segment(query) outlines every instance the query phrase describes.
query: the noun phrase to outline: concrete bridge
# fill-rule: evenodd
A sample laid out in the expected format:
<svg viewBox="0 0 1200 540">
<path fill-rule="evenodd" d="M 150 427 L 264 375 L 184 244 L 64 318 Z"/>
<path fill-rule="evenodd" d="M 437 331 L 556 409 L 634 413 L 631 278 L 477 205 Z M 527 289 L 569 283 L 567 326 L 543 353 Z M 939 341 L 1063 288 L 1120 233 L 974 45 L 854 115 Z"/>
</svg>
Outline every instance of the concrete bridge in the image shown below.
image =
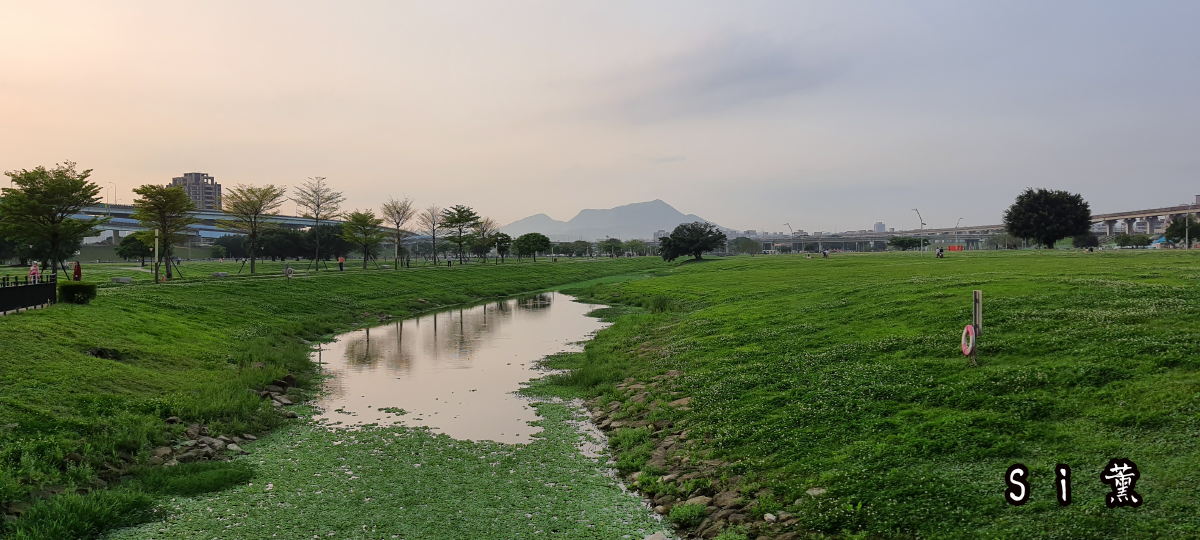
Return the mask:
<svg viewBox="0 0 1200 540">
<path fill-rule="evenodd" d="M 113 231 L 114 244 L 117 244 L 122 233 L 128 233 L 146 230 L 132 215 L 136 209 L 131 205 L 97 205 L 84 208 L 81 213 L 72 217 L 86 219 L 99 216 L 108 216 L 112 219 L 102 227 L 102 231 Z M 216 221 L 228 218 L 224 212 L 217 210 L 198 210 L 190 214 L 201 221 L 188 228 L 192 236 L 200 238 L 202 242 L 226 235 L 239 235 L 240 233 L 218 227 Z M 272 217 L 271 221 L 287 228 L 296 229 L 311 227 L 314 222 L 309 218 L 281 215 Z M 322 220 L 321 224 L 338 224 L 341 220 Z"/>
</svg>

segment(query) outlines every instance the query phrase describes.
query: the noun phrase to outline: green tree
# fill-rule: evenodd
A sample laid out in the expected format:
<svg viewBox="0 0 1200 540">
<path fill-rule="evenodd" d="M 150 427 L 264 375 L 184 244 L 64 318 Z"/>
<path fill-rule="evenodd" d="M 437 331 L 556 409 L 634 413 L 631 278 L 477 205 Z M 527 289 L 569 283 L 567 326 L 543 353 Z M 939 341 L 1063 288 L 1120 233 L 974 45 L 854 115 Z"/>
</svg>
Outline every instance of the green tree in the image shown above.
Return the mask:
<svg viewBox="0 0 1200 540">
<path fill-rule="evenodd" d="M 571 250 L 575 256 L 588 256 L 592 254 L 593 245 L 590 241 L 579 240 L 578 241 L 574 241 L 568 244 Z"/>
<path fill-rule="evenodd" d="M 645 255 L 647 247 L 645 241 L 635 239 L 627 241 L 624 245 L 625 250 L 630 253 L 640 255 Z"/>
<path fill-rule="evenodd" d="M 403 228 L 408 223 L 416 214 L 413 200 L 408 197 L 398 201 L 390 197 L 382 207 L 382 217 L 392 229 L 390 234 L 394 243 L 394 268 L 398 270 L 403 241 L 413 233 Z"/>
<path fill-rule="evenodd" d="M 692 255 L 695 260 L 700 260 L 703 253 L 713 251 L 725 245 L 727 236 L 717 228 L 714 224 L 698 221 L 697 222 L 681 224 L 674 229 L 670 236 L 660 239 L 660 251 L 664 260 L 670 262 L 683 255 Z"/>
<path fill-rule="evenodd" d="M 225 235 L 214 240 L 214 245 L 218 245 L 224 247 L 226 251 L 226 256 L 232 258 L 241 258 L 246 256 L 243 237 L 239 235 Z"/>
<path fill-rule="evenodd" d="M 1175 220 L 1165 229 L 1164 234 L 1168 241 L 1175 243 L 1182 243 L 1186 241 L 1194 243 L 1200 239 L 1200 221 L 1193 216 L 1183 219 Z"/>
<path fill-rule="evenodd" d="M 1123 247 L 1141 247 L 1148 246 L 1151 242 L 1152 239 L 1150 235 L 1144 234 L 1129 234 L 1123 233 L 1116 236 L 1115 240 L 1118 246 Z"/>
<path fill-rule="evenodd" d="M 985 243 L 988 247 L 1000 249 L 1018 249 L 1021 245 L 1021 239 L 1012 234 L 1005 232 L 988 237 Z"/>
<path fill-rule="evenodd" d="M 92 170 L 76 171 L 74 162 L 67 161 L 51 169 L 39 166 L 31 170 L 5 171 L 14 187 L 0 189 L 0 235 L 19 245 L 33 245 L 44 244 L 50 266 L 57 272 L 64 257 L 64 247 L 81 245 L 84 237 L 95 233 L 95 228 L 107 222 L 109 218 L 78 219 L 71 216 L 79 214 L 84 207 L 98 203 L 99 186 L 87 180 Z M 73 254 L 77 247 L 69 252 Z"/>
<path fill-rule="evenodd" d="M 500 258 L 501 263 L 504 259 L 510 251 L 514 241 L 511 236 L 505 233 L 499 232 L 492 236 L 492 240 L 493 244 Z"/>
<path fill-rule="evenodd" d="M 442 221 L 442 210 L 438 205 L 433 204 L 420 212 L 417 216 L 420 232 L 429 236 L 430 238 L 431 253 L 435 264 L 437 263 L 437 248 L 438 232 L 444 228 Z"/>
<path fill-rule="evenodd" d="M 259 238 L 263 231 L 276 225 L 274 219 L 279 213 L 279 209 L 285 199 L 286 189 L 269 184 L 261 187 L 240 184 L 230 189 L 222 196 L 222 209 L 228 218 L 216 221 L 218 227 L 243 233 L 249 245 L 250 273 L 255 274 L 256 259 L 259 252 L 258 245 Z"/>
<path fill-rule="evenodd" d="M 342 225 L 342 235 L 344 240 L 358 247 L 363 255 L 363 268 L 367 269 L 367 263 L 375 248 L 387 238 L 387 233 L 381 227 L 383 220 L 376 217 L 372 210 L 360 211 L 356 210 L 347 216 Z"/>
<path fill-rule="evenodd" d="M 213 244 L 210 249 L 210 257 L 217 259 L 223 259 L 227 255 L 227 251 L 225 247 L 221 245 Z"/>
<path fill-rule="evenodd" d="M 494 245 L 494 236 L 498 233 L 499 225 L 493 218 L 481 218 L 475 224 L 473 229 L 474 233 L 471 245 L 472 252 L 476 255 L 482 257 L 485 263 L 487 255 Z"/>
<path fill-rule="evenodd" d="M 1076 248 L 1100 247 L 1099 239 L 1096 235 L 1089 232 L 1084 234 L 1078 235 L 1072 238 L 1072 245 Z"/>
<path fill-rule="evenodd" d="M 614 238 L 606 238 L 605 240 L 598 242 L 598 251 L 604 255 L 613 256 L 619 256 L 622 251 L 623 243 L 620 239 Z"/>
<path fill-rule="evenodd" d="M 746 237 L 738 237 L 731 242 L 734 253 L 748 254 L 752 255 L 761 253 L 762 249 L 761 245 L 759 242 Z"/>
<path fill-rule="evenodd" d="M 327 261 L 339 257 L 347 257 L 354 248 L 354 245 L 346 241 L 343 236 L 343 228 L 341 223 L 333 224 L 326 223 L 318 226 L 314 229 L 310 228 L 305 237 L 304 250 L 309 253 L 315 252 L 314 246 L 318 244 L 323 247 L 321 253 L 321 260 Z"/>
<path fill-rule="evenodd" d="M 548 237 L 540 233 L 527 233 L 517 238 L 513 243 L 519 257 L 526 256 L 532 256 L 535 263 L 537 253 L 549 251 L 551 243 Z"/>
<path fill-rule="evenodd" d="M 272 227 L 263 231 L 259 240 L 259 253 L 264 257 L 269 257 L 273 260 L 277 259 L 285 259 L 302 255 L 306 251 L 304 235 L 298 231 L 281 227 Z"/>
<path fill-rule="evenodd" d="M 1058 240 L 1071 237 L 1089 232 L 1091 225 L 1091 214 L 1089 204 L 1079 195 L 1063 191 L 1027 188 L 1005 212 L 1004 223 L 1007 231 L 1018 237 L 1035 240 L 1050 250 Z"/>
<path fill-rule="evenodd" d="M 154 240 L 154 231 L 158 232 L 159 241 L 161 246 L 155 266 L 156 282 L 158 278 L 158 265 L 165 259 L 170 260 L 173 245 L 186 240 L 188 227 L 201 221 L 189 214 L 195 210 L 194 204 L 182 187 L 167 187 L 151 184 L 147 184 L 133 190 L 141 197 L 134 201 L 135 213 L 131 216 L 140 222 L 142 226 L 150 230 L 137 234 L 144 243 L 151 244 Z M 169 263 L 166 267 L 166 279 L 173 278 L 172 267 Z"/>
<path fill-rule="evenodd" d="M 888 245 L 892 246 L 894 249 L 898 249 L 902 251 L 906 251 L 910 249 L 914 249 L 918 248 L 922 245 L 923 239 L 912 237 L 893 237 L 888 240 Z"/>
<path fill-rule="evenodd" d="M 324 221 L 335 219 L 340 215 L 340 205 L 346 200 L 342 193 L 334 191 L 326 182 L 326 177 L 311 177 L 309 180 L 297 187 L 293 199 L 297 204 L 300 211 L 300 217 L 313 220 L 312 248 L 314 254 L 313 261 L 320 261 L 320 247 L 322 243 L 323 235 L 316 231 Z"/>
<path fill-rule="evenodd" d="M 464 205 L 456 205 L 442 210 L 441 219 L 441 228 L 447 231 L 445 238 L 456 246 L 458 258 L 461 263 L 464 259 L 465 253 L 464 246 L 470 242 L 474 235 L 474 229 L 480 220 L 480 216 L 472 209 Z"/>
<path fill-rule="evenodd" d="M 140 259 L 140 266 L 145 266 L 145 258 L 153 255 L 153 251 L 152 247 L 144 242 L 136 235 L 126 235 L 121 240 L 119 246 L 116 247 L 115 252 L 117 256 L 125 260 Z"/>
</svg>

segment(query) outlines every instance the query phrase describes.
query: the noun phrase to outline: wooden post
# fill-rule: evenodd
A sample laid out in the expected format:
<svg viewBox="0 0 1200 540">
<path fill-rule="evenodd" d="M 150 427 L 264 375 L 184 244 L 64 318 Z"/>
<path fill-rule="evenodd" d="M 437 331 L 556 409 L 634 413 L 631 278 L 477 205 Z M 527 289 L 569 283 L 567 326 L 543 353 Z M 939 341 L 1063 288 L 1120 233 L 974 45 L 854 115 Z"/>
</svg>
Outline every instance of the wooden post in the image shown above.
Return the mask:
<svg viewBox="0 0 1200 540">
<path fill-rule="evenodd" d="M 982 333 L 982 290 L 973 290 L 973 320 L 972 325 L 974 326 L 976 345 L 971 357 L 972 364 L 977 364 L 978 354 L 978 349 L 980 344 Z"/>
</svg>

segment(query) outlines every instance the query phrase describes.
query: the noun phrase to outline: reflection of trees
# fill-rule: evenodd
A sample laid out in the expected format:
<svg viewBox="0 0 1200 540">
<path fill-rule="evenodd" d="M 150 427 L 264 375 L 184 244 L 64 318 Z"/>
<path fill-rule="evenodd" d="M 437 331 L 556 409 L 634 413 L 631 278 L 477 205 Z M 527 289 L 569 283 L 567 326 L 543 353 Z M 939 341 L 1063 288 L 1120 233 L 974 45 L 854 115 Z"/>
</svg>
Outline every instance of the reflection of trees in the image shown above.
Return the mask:
<svg viewBox="0 0 1200 540">
<path fill-rule="evenodd" d="M 549 309 L 553 298 L 553 293 L 543 293 L 537 295 L 521 298 L 516 301 L 518 308 L 524 310 L 537 311 Z"/>
<path fill-rule="evenodd" d="M 356 336 L 346 341 L 345 352 L 346 361 L 349 366 L 359 368 L 368 367 L 373 367 L 381 357 L 378 347 L 373 347 L 370 338 L 370 330 L 368 329 L 360 336 Z"/>
</svg>

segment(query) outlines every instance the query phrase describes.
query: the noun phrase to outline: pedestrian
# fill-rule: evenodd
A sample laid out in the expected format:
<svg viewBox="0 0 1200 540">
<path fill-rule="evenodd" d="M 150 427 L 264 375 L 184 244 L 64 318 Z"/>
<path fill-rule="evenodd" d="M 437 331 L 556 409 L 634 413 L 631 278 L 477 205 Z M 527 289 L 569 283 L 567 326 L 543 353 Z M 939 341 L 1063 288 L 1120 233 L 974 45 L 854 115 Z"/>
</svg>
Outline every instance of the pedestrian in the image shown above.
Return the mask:
<svg viewBox="0 0 1200 540">
<path fill-rule="evenodd" d="M 73 281 L 77 282 L 81 281 L 81 265 L 79 261 L 75 261 L 73 272 Z"/>
<path fill-rule="evenodd" d="M 40 279 L 40 271 L 38 263 L 36 261 L 32 263 L 29 275 L 31 279 L 33 284 L 37 284 Z"/>
<path fill-rule="evenodd" d="M 344 271 L 344 266 L 345 258 L 340 256 L 338 258 L 339 271 Z"/>
</svg>

